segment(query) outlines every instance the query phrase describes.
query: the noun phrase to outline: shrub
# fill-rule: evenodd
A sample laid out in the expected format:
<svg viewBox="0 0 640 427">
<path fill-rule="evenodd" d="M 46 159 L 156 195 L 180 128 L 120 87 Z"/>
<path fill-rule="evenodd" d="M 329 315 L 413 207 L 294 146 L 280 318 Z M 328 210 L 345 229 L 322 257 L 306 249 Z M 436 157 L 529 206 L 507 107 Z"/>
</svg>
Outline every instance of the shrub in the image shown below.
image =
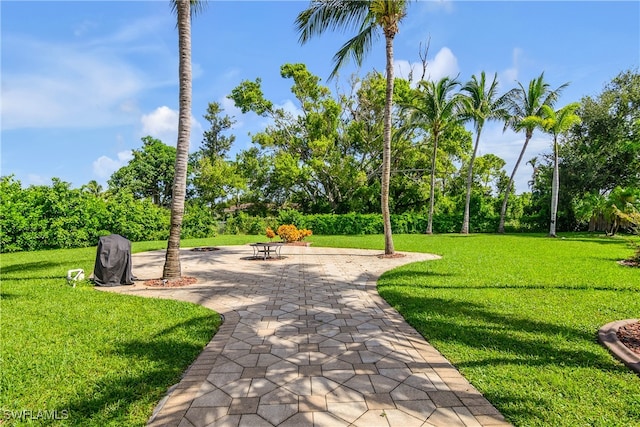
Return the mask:
<svg viewBox="0 0 640 427">
<path fill-rule="evenodd" d="M 272 229 L 271 227 L 267 227 L 266 232 L 266 237 L 270 239 L 270 240 L 273 239 L 276 235 L 276 234 Z"/>
<path fill-rule="evenodd" d="M 284 242 L 289 243 L 303 240 L 305 238 L 312 235 L 312 231 L 307 229 L 298 229 L 294 224 L 289 224 L 287 225 L 281 225 L 277 230 L 278 235 Z"/>
</svg>

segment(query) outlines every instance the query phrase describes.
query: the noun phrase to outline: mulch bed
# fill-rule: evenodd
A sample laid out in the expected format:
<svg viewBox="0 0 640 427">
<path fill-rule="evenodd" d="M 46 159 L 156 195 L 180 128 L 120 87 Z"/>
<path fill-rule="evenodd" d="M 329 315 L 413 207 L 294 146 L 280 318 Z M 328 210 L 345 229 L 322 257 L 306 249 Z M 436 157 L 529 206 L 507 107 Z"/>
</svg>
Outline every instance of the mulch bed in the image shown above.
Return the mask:
<svg viewBox="0 0 640 427">
<path fill-rule="evenodd" d="M 192 249 L 191 250 L 191 251 L 198 252 L 204 252 L 215 251 L 219 250 L 219 248 L 213 247 L 197 247 Z"/>
<path fill-rule="evenodd" d="M 387 259 L 400 258 L 405 257 L 405 255 L 400 253 L 395 253 L 393 254 L 388 255 L 386 254 L 378 255 L 377 257 L 380 259 Z"/>
<path fill-rule="evenodd" d="M 156 287 L 181 287 L 190 285 L 196 283 L 197 279 L 194 277 L 190 277 L 184 276 L 178 279 L 167 280 L 161 279 L 154 279 L 145 281 L 144 284 L 145 286 Z"/>
<path fill-rule="evenodd" d="M 640 355 L 640 322 L 635 322 L 637 323 L 632 323 L 618 329 L 617 334 L 618 339 L 628 348 L 633 352 Z"/>
</svg>

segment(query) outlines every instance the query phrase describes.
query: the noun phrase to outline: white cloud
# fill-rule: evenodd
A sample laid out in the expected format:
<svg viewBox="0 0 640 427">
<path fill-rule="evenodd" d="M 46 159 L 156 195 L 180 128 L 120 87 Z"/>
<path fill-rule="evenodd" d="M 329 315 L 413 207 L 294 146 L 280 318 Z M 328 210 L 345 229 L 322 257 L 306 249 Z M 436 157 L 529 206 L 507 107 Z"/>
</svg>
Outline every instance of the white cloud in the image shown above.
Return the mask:
<svg viewBox="0 0 640 427">
<path fill-rule="evenodd" d="M 13 48 L 18 44 L 30 57 L 27 68 L 20 70 L 8 70 L 3 73 L 2 98 L 3 129 L 58 127 L 69 127 L 73 128 L 122 124 L 134 122 L 136 116 L 122 109 L 122 105 L 135 106 L 134 99 L 145 86 L 142 74 L 130 65 L 114 57 L 96 52 L 87 52 L 78 47 L 55 45 L 44 42 L 23 41 L 13 42 Z"/>
<path fill-rule="evenodd" d="M 520 63 L 520 59 L 523 54 L 523 50 L 519 48 L 514 48 L 512 54 L 512 66 L 506 69 L 499 73 L 499 79 L 501 87 L 513 87 L 518 79 L 519 73 Z"/>
<path fill-rule="evenodd" d="M 109 178 L 114 172 L 127 164 L 133 157 L 132 150 L 117 152 L 117 160 L 104 155 L 100 157 L 93 162 L 93 173 L 101 179 Z"/>
<path fill-rule="evenodd" d="M 426 72 L 429 80 L 436 81 L 444 77 L 456 77 L 460 72 L 457 59 L 451 50 L 444 46 L 428 64 Z"/>
<path fill-rule="evenodd" d="M 420 62 L 415 62 L 411 63 L 405 60 L 394 60 L 394 76 L 398 78 L 407 79 L 411 78 L 411 84 L 416 83 L 422 75 L 423 69 L 423 64 Z"/>
<path fill-rule="evenodd" d="M 172 109 L 166 106 L 157 107 L 152 113 L 142 115 L 141 119 L 143 136 L 149 135 L 160 140 L 168 145 L 175 145 L 178 133 L 178 123 L 179 115 L 178 111 Z M 192 116 L 191 119 L 191 145 L 193 148 L 193 141 L 199 141 L 202 137 L 203 129 L 201 124 Z"/>
<path fill-rule="evenodd" d="M 35 38 L 3 33 L 3 67 L 1 98 L 2 129 L 41 128 L 80 128 L 134 124 L 139 116 L 137 103 L 145 90 L 162 85 L 175 85 L 175 79 L 168 79 L 168 69 L 174 70 L 175 53 L 172 48 L 159 41 L 157 34 L 167 26 L 172 16 L 166 14 L 138 19 L 119 28 L 101 28 L 102 22 L 85 20 L 79 23 L 72 29 L 74 38 L 66 42 Z M 155 64 L 168 64 L 165 70 Z"/>
<path fill-rule="evenodd" d="M 432 59 L 427 58 L 427 64 L 425 74 L 425 80 L 437 81 L 444 77 L 448 77 L 455 78 L 460 72 L 457 59 L 451 50 L 444 46 Z M 422 77 L 423 71 L 423 66 L 422 62 L 415 62 L 411 63 L 405 60 L 394 60 L 394 74 L 398 77 L 407 79 L 411 76 L 411 82 L 416 83 Z"/>
</svg>

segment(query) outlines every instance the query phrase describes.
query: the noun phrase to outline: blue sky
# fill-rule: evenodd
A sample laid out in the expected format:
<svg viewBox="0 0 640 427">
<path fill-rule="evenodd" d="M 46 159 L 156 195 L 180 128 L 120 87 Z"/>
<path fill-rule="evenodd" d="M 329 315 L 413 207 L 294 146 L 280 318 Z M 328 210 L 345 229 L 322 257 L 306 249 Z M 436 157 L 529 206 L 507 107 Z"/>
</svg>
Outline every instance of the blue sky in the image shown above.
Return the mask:
<svg viewBox="0 0 640 427">
<path fill-rule="evenodd" d="M 177 31 L 168 0 L 126 1 L 1 1 L 0 5 L 1 27 L 1 150 L 0 175 L 14 174 L 24 185 L 48 184 L 56 176 L 78 187 L 94 179 L 105 185 L 110 175 L 129 160 L 132 149 L 140 148 L 142 136 L 151 135 L 175 146 L 178 102 L 177 59 Z M 430 39 L 427 74 L 432 78 L 458 75 L 463 82 L 483 70 L 489 74 L 498 73 L 502 90 L 509 90 L 519 81 L 525 85 L 542 72 L 553 88 L 570 81 L 557 106 L 599 94 L 606 83 L 623 70 L 636 69 L 640 62 L 640 2 L 550 1 L 413 1 L 395 42 L 396 75 L 406 76 L 412 64 L 419 65 L 419 46 Z M 293 111 L 298 108 L 289 90 L 292 83 L 279 77 L 281 64 L 302 62 L 326 83 L 333 55 L 350 35 L 331 32 L 300 47 L 293 23 L 297 14 L 307 6 L 307 1 L 264 1 L 209 1 L 206 9 L 193 20 L 192 41 L 194 74 L 192 151 L 198 148 L 207 122 L 202 118 L 209 102 L 220 101 L 228 114 L 236 116 L 234 153 L 251 145 L 248 133 L 260 131 L 265 119 L 240 113 L 226 97 L 242 80 L 261 77 L 266 98 Z M 506 160 L 509 174 L 523 142 L 523 136 L 503 131 L 499 124 L 487 126 L 480 147 L 481 154 L 493 153 Z M 380 37 L 359 71 L 351 63 L 343 69 L 338 83 L 345 83 L 351 73 L 384 70 L 384 43 Z M 549 150 L 550 138 L 537 132 L 524 158 L 528 159 Z M 517 177 L 517 192 L 526 191 L 531 168 L 523 164 Z"/>
</svg>

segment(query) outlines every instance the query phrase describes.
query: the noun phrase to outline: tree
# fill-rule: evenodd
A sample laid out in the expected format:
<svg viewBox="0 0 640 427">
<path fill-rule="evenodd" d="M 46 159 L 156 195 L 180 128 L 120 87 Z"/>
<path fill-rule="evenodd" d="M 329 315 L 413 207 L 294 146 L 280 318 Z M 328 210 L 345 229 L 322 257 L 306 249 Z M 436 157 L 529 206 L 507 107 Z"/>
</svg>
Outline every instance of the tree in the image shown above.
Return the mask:
<svg viewBox="0 0 640 427">
<path fill-rule="evenodd" d="M 558 136 L 565 134 L 572 127 L 580 122 L 580 118 L 574 113 L 580 107 L 580 103 L 572 103 L 554 112 L 552 107 L 548 105 L 542 105 L 542 116 L 541 125 L 544 130 L 553 136 L 553 169 L 552 186 L 551 211 L 549 237 L 556 237 L 556 220 L 558 208 L 559 178 L 558 143 Z"/>
<path fill-rule="evenodd" d="M 322 34 L 329 28 L 333 29 L 344 28 L 358 28 L 358 33 L 344 44 L 334 57 L 334 68 L 330 76 L 335 76 L 350 55 L 360 66 L 366 52 L 370 49 L 377 29 L 381 28 L 385 38 L 386 60 L 386 96 L 384 120 L 383 156 L 381 186 L 381 207 L 384 225 L 385 245 L 385 255 L 391 255 L 395 253 L 392 236 L 389 205 L 389 189 L 391 161 L 391 139 L 393 92 L 393 41 L 399 29 L 399 24 L 406 13 L 407 2 L 403 0 L 372 0 L 364 1 L 342 0 L 312 0 L 308 8 L 299 14 L 296 20 L 297 29 L 300 34 L 300 41 L 303 45 L 313 36 Z"/>
<path fill-rule="evenodd" d="M 433 231 L 433 217 L 435 202 L 435 189 L 436 161 L 438 153 L 438 142 L 442 135 L 448 130 L 461 122 L 463 118 L 460 114 L 461 98 L 459 94 L 452 95 L 452 91 L 460 84 L 454 79 L 445 77 L 436 82 L 430 81 L 421 81 L 417 90 L 417 94 L 410 107 L 412 111 L 411 121 L 429 132 L 430 137 L 433 148 L 431 170 L 430 201 L 428 223 L 426 233 L 431 235 Z"/>
<path fill-rule="evenodd" d="M 550 90 L 550 85 L 544 81 L 544 71 L 538 78 L 531 80 L 527 89 L 518 81 L 518 87 L 508 92 L 505 96 L 505 101 L 510 114 L 505 123 L 505 130 L 510 127 L 516 132 L 525 131 L 525 140 L 522 149 L 509 179 L 509 182 L 504 192 L 504 197 L 500 217 L 500 221 L 498 229 L 498 233 L 504 233 L 505 219 L 509 196 L 512 190 L 514 178 L 534 131 L 539 125 L 539 120 L 542 114 L 542 105 L 554 106 L 553 105 L 564 88 L 568 86 L 568 83 L 563 84 L 555 90 Z"/>
<path fill-rule="evenodd" d="M 225 111 L 218 102 L 213 102 L 208 104 L 207 113 L 203 116 L 210 124 L 210 128 L 203 135 L 203 145 L 199 152 L 201 155 L 213 158 L 217 157 L 224 158 L 235 141 L 235 135 L 226 135 L 223 133 L 230 130 L 236 122 L 235 119 L 227 115 L 221 115 Z"/>
<path fill-rule="evenodd" d="M 238 165 L 226 157 L 236 137 L 224 134 L 231 129 L 235 122 L 233 118 L 225 114 L 219 103 L 213 102 L 208 104 L 207 113 L 203 116 L 210 124 L 210 128 L 203 133 L 202 147 L 191 156 L 190 162 L 193 167 L 192 182 L 200 202 L 204 202 L 212 211 L 218 208 L 224 207 L 224 202 L 228 201 L 231 195 L 237 195 L 245 187 L 245 183 L 238 171 Z"/>
<path fill-rule="evenodd" d="M 463 117 L 473 121 L 476 134 L 476 138 L 467 173 L 467 182 L 465 203 L 465 207 L 461 232 L 463 234 L 469 234 L 469 209 L 473 176 L 473 168 L 479 144 L 481 133 L 484 125 L 487 120 L 503 118 L 507 115 L 503 107 L 504 103 L 504 97 L 498 97 L 498 89 L 497 72 L 494 76 L 492 81 L 487 88 L 485 72 L 482 71 L 479 79 L 474 75 L 471 80 L 464 85 L 461 90 L 466 93 L 462 99 Z"/>
<path fill-rule="evenodd" d="M 91 180 L 86 184 L 81 186 L 81 190 L 83 193 L 87 193 L 95 197 L 101 197 L 103 194 L 103 187 L 95 180 Z"/>
<path fill-rule="evenodd" d="M 176 148 L 168 146 L 158 139 L 147 136 L 142 138 L 143 146 L 139 149 L 132 151 L 133 157 L 128 164 L 113 173 L 108 182 L 110 191 L 117 192 L 127 188 L 137 199 L 150 198 L 155 205 L 165 207 L 171 206 L 172 186 L 175 174 Z M 87 191 L 95 192 L 95 188 L 87 186 Z"/>
<path fill-rule="evenodd" d="M 275 105 L 263 96 L 260 79 L 245 81 L 232 90 L 230 97 L 242 112 L 252 112 L 271 119 L 272 123 L 262 131 L 252 135 L 252 141 L 257 147 L 252 152 L 242 156 L 243 166 L 253 196 L 259 194 L 270 204 L 282 205 L 293 202 L 303 212 L 344 213 L 355 210 L 362 211 L 356 204 L 361 203 L 363 192 L 368 206 L 368 194 L 379 171 L 379 158 L 374 152 L 382 146 L 381 138 L 377 138 L 373 129 L 377 130 L 381 120 L 377 113 L 378 108 L 382 111 L 384 103 L 384 78 L 382 96 L 378 98 L 379 76 L 371 75 L 362 80 L 357 100 L 340 97 L 334 99 L 329 88 L 320 84 L 320 79 L 308 71 L 303 64 L 286 64 L 281 67 L 281 76 L 293 80 L 291 90 L 297 101 L 295 115 Z M 364 115 L 359 102 L 364 102 L 369 108 Z M 372 119 L 366 114 L 370 114 L 379 120 Z"/>
<path fill-rule="evenodd" d="M 173 279 L 181 277 L 181 268 L 179 252 L 182 222 L 183 218 L 187 186 L 187 171 L 191 125 L 192 83 L 191 54 L 191 22 L 192 14 L 203 8 L 204 2 L 195 0 L 171 0 L 172 7 L 177 16 L 179 55 L 179 118 L 175 174 L 172 193 L 170 234 L 168 238 L 166 256 L 163 272 L 163 279 Z"/>
<path fill-rule="evenodd" d="M 622 72 L 606 85 L 603 91 L 595 97 L 586 97 L 581 100 L 581 106 L 576 114 L 581 118 L 582 122 L 571 129 L 559 148 L 561 161 L 560 170 L 563 177 L 563 193 L 572 196 L 566 203 L 571 204 L 590 194 L 607 195 L 616 187 L 640 187 L 640 72 L 631 70 Z"/>
</svg>

